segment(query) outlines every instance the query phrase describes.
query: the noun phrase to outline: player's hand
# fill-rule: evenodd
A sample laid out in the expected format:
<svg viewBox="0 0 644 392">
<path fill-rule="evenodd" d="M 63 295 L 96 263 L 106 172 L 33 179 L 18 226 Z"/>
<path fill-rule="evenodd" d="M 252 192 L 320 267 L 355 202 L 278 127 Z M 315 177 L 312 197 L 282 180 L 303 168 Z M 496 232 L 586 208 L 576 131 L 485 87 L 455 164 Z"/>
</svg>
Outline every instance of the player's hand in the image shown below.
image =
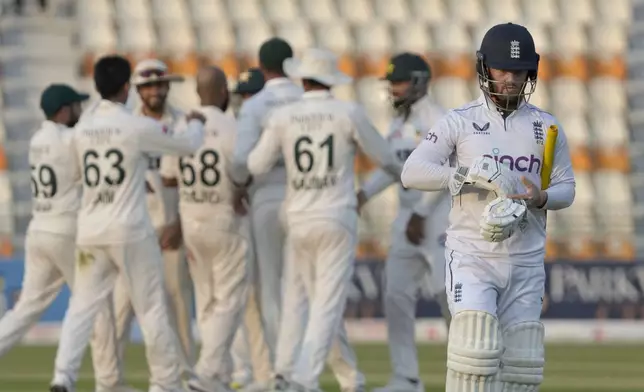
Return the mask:
<svg viewBox="0 0 644 392">
<path fill-rule="evenodd" d="M 406 234 L 408 241 L 414 245 L 420 245 L 426 236 L 424 231 L 425 227 L 425 218 L 415 213 L 413 213 L 410 218 L 406 228 Z"/>
<path fill-rule="evenodd" d="M 233 206 L 235 211 L 237 215 L 244 216 L 248 213 L 249 205 L 249 198 L 248 193 L 246 188 L 237 188 L 234 195 Z"/>
<path fill-rule="evenodd" d="M 189 122 L 194 119 L 202 123 L 202 124 L 205 123 L 206 119 L 204 115 L 202 113 L 195 111 L 191 111 L 190 113 L 186 115 L 186 121 Z"/>
<path fill-rule="evenodd" d="M 516 229 L 520 227 L 520 223 L 524 218 L 528 208 L 523 200 L 513 200 L 506 197 L 499 197 L 487 204 L 482 214 L 480 222 L 480 233 L 484 240 L 491 242 L 501 242 L 507 239 L 513 235 Z"/>
<path fill-rule="evenodd" d="M 539 187 L 526 177 L 522 175 L 521 180 L 526 189 L 525 193 L 508 195 L 508 198 L 516 200 L 524 200 L 528 207 L 542 207 L 547 200 L 547 193 L 539 188 Z"/>
<path fill-rule="evenodd" d="M 163 229 L 160 238 L 160 246 L 162 250 L 176 250 L 181 246 L 182 242 L 182 230 L 180 220 L 167 225 Z"/>
<path fill-rule="evenodd" d="M 356 195 L 357 201 L 357 205 L 356 209 L 359 215 L 360 213 L 361 215 L 361 211 L 365 204 L 367 203 L 368 199 L 365 194 L 364 191 L 360 190 Z"/>
<path fill-rule="evenodd" d="M 449 181 L 448 186 L 452 196 L 459 194 L 463 186 L 467 185 L 494 192 L 499 196 L 507 196 L 505 195 L 516 193 L 516 179 L 506 166 L 493 158 L 482 156 L 473 161 L 471 167 L 458 167 L 456 171 Z"/>
</svg>

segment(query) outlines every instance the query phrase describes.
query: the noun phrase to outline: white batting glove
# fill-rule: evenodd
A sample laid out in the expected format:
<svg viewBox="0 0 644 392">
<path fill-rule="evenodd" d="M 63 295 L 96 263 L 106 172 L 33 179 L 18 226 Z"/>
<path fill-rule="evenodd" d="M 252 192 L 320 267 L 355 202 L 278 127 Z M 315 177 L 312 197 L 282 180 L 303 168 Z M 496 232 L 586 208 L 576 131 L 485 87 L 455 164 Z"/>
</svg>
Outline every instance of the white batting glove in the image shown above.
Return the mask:
<svg viewBox="0 0 644 392">
<path fill-rule="evenodd" d="M 480 225 L 480 232 L 483 238 L 489 242 L 501 242 L 512 236 L 514 232 L 527 212 L 527 208 L 525 202 L 521 200 L 514 200 L 503 197 L 499 197 L 487 204 L 482 214 Z"/>
<path fill-rule="evenodd" d="M 507 167 L 490 157 L 480 157 L 475 159 L 470 168 L 464 167 L 458 167 L 455 173 L 450 180 L 448 185 L 452 196 L 458 195 L 464 185 L 470 185 L 482 189 L 495 192 L 499 196 L 505 196 L 515 193 L 516 184 L 516 180 L 513 175 Z"/>
</svg>

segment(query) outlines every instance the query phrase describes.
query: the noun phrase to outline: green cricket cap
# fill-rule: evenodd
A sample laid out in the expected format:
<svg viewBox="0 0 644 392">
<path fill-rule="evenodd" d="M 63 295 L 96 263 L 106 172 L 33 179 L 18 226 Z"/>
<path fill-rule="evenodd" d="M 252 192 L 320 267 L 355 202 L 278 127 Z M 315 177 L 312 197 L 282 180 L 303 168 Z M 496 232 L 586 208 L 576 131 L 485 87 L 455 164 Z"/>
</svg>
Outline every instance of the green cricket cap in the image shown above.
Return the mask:
<svg viewBox="0 0 644 392">
<path fill-rule="evenodd" d="M 262 73 L 259 68 L 251 68 L 246 71 L 241 73 L 239 76 L 237 85 L 234 91 L 235 94 L 254 94 L 258 92 L 263 88 L 264 84 L 264 77 Z"/>
<path fill-rule="evenodd" d="M 61 108 L 76 102 L 82 102 L 89 99 L 89 95 L 77 92 L 70 86 L 62 84 L 52 84 L 45 89 L 41 95 L 40 106 L 47 117 L 50 117 L 57 113 Z"/>
</svg>

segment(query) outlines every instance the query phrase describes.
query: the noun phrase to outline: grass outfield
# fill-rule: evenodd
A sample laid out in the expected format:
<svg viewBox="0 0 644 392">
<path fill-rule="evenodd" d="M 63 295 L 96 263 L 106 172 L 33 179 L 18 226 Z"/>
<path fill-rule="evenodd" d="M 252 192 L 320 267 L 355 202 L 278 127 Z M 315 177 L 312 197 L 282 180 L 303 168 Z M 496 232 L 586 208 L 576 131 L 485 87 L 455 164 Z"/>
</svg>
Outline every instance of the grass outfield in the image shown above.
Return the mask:
<svg viewBox="0 0 644 392">
<path fill-rule="evenodd" d="M 540 392 L 605 392 L 609 391 L 622 392 L 644 392 L 644 344 L 619 346 L 611 345 L 568 346 L 552 345 L 547 347 L 546 380 Z M 23 392 L 46 392 L 51 376 L 55 347 L 20 346 L 0 360 L 0 391 Z M 366 374 L 370 388 L 386 383 L 389 373 L 388 353 L 385 345 L 357 345 L 360 367 Z M 435 345 L 424 345 L 419 348 L 422 375 L 427 391 L 442 391 L 445 365 L 445 346 Z M 142 346 L 133 345 L 128 348 L 127 357 L 127 378 L 132 385 L 144 389 L 146 385 L 147 373 Z M 93 378 L 88 354 L 84 362 L 79 384 L 78 392 L 92 392 Z M 325 372 L 322 388 L 327 391 L 337 391 L 337 386 L 332 376 Z"/>
</svg>

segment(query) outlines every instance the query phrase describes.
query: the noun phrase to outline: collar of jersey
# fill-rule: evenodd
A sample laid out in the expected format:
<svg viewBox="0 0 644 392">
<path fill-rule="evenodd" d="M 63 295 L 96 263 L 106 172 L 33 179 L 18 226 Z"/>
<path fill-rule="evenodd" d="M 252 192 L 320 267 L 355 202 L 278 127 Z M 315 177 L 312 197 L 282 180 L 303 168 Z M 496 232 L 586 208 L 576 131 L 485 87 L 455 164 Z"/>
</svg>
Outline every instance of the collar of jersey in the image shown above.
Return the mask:
<svg viewBox="0 0 644 392">
<path fill-rule="evenodd" d="M 55 121 L 48 120 L 44 120 L 41 126 L 41 128 L 46 129 L 53 129 L 62 130 L 69 129 L 66 125 L 54 122 Z"/>
<path fill-rule="evenodd" d="M 265 87 L 283 84 L 288 84 L 293 82 L 288 78 L 286 77 L 279 77 L 277 78 L 271 79 L 265 82 Z"/>
<path fill-rule="evenodd" d="M 172 110 L 171 105 L 170 105 L 166 103 L 164 107 L 164 112 L 160 121 L 166 123 L 164 122 L 170 123 L 174 122 L 175 118 L 175 111 Z M 135 108 L 133 112 L 137 115 L 144 116 L 142 109 L 143 109 L 143 105 L 142 104 L 138 104 Z"/>
<path fill-rule="evenodd" d="M 305 99 L 318 99 L 331 98 L 332 96 L 331 92 L 328 90 L 319 90 L 315 91 L 308 91 L 303 93 L 302 98 Z"/>
</svg>

